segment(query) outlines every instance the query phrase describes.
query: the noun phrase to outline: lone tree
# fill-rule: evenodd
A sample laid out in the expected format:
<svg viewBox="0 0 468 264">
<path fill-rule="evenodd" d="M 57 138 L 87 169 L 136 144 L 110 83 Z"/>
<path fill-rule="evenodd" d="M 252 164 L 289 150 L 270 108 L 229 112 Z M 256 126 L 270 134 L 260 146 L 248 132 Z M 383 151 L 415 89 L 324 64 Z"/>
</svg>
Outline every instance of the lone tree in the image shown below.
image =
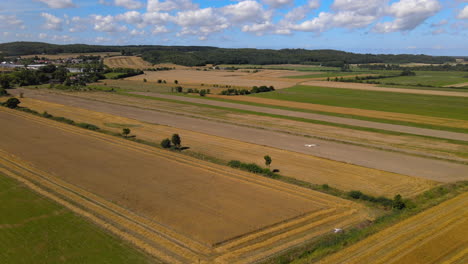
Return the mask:
<svg viewBox="0 0 468 264">
<path fill-rule="evenodd" d="M 132 131 L 128 128 L 123 128 L 122 133 L 122 134 L 124 137 L 128 137 L 128 136 L 131 132 Z"/>
<path fill-rule="evenodd" d="M 172 143 L 174 144 L 175 148 L 179 149 L 181 146 L 181 139 L 179 135 L 177 134 L 173 134 L 171 140 Z"/>
<path fill-rule="evenodd" d="M 166 149 L 171 147 L 171 141 L 167 138 L 161 141 L 161 147 L 166 148 Z"/>
<path fill-rule="evenodd" d="M 406 206 L 405 202 L 402 200 L 402 196 L 399 194 L 395 196 L 392 203 L 392 207 L 395 209 L 401 210 L 405 208 Z"/>
<path fill-rule="evenodd" d="M 267 156 L 264 156 L 265 164 L 266 166 L 270 167 L 271 162 L 272 164 L 272 160 L 271 157 L 269 155 L 265 155 Z"/>
<path fill-rule="evenodd" d="M 3 104 L 7 107 L 13 109 L 17 108 L 18 106 L 21 102 L 16 98 L 10 98 Z"/>
<path fill-rule="evenodd" d="M 178 80 L 175 80 L 174 83 L 177 84 L 178 84 Z"/>
</svg>

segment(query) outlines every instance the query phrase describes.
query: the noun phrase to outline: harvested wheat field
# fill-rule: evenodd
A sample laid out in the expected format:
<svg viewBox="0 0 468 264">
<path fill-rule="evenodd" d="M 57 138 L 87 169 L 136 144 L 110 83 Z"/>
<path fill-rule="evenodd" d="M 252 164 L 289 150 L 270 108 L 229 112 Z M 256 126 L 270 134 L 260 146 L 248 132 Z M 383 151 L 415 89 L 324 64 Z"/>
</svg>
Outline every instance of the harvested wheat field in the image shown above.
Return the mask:
<svg viewBox="0 0 468 264">
<path fill-rule="evenodd" d="M 144 69 L 153 67 L 154 66 L 150 63 L 145 61 L 140 57 L 134 56 L 116 56 L 112 57 L 109 57 L 104 59 L 104 64 L 111 68 L 125 68 L 140 69 Z"/>
<path fill-rule="evenodd" d="M 22 105 L 40 112 L 46 111 L 53 115 L 66 117 L 78 122 L 84 122 L 96 125 L 104 129 L 120 133 L 123 127 L 130 127 L 133 134 L 139 138 L 154 142 L 158 142 L 174 133 L 178 133 L 182 136 L 184 145 L 190 147 L 190 152 L 199 153 L 226 161 L 233 160 L 240 160 L 244 162 L 255 162 L 263 165 L 263 156 L 267 153 L 274 158 L 273 167 L 279 169 L 283 175 L 318 184 L 326 184 L 344 190 L 359 190 L 374 195 L 383 195 L 389 197 L 400 194 L 406 197 L 413 196 L 435 186 L 438 182 L 363 167 L 320 158 L 295 152 L 268 147 L 187 130 L 142 122 L 137 120 L 83 109 L 65 105 L 52 103 L 23 97 Z"/>
<path fill-rule="evenodd" d="M 377 263 L 419 264 L 442 263 L 468 263 L 468 193 L 464 193 L 455 198 L 397 224 L 319 262 L 332 264 L 339 263 Z"/>
<path fill-rule="evenodd" d="M 442 126 L 461 128 L 468 128 L 468 122 L 464 120 L 434 117 L 409 114 L 360 109 L 344 107 L 331 106 L 316 104 L 273 99 L 248 96 L 233 96 L 211 95 L 207 95 L 210 97 L 218 98 L 235 101 L 248 102 L 269 105 L 302 109 L 309 110 L 345 114 L 368 117 L 402 121 L 407 122 L 418 123 Z"/>
<path fill-rule="evenodd" d="M 311 80 L 313 81 L 306 81 L 301 83 L 301 85 L 324 87 L 336 88 L 351 89 L 363 90 L 376 91 L 395 92 L 400 93 L 415 94 L 436 95 L 447 96 L 464 97 L 468 97 L 468 93 L 464 92 L 445 91 L 433 90 L 414 89 L 400 88 L 396 88 L 380 87 L 374 84 L 358 83 L 337 82 L 327 81 Z"/>
<path fill-rule="evenodd" d="M 153 255 L 171 263 L 204 262 L 228 263 L 239 262 L 253 262 L 315 238 L 320 235 L 329 232 L 336 226 L 351 226 L 369 218 L 363 207 L 355 203 L 251 174 L 204 162 L 175 153 L 146 146 L 8 109 L 0 109 L 0 122 L 9 126 L 2 126 L 2 135 L 10 140 L 0 141 L 0 165 L 2 172 L 46 193 L 54 199 L 133 243 Z"/>
<path fill-rule="evenodd" d="M 174 83 L 174 81 L 178 79 L 179 85 L 199 85 L 204 84 L 207 88 L 211 88 L 213 85 L 218 86 L 230 86 L 234 88 L 250 88 L 254 86 L 273 86 L 276 88 L 283 88 L 290 87 L 296 84 L 298 80 L 288 79 L 282 79 L 275 77 L 262 76 L 262 74 L 267 74 L 270 72 L 279 72 L 274 70 L 266 70 L 259 73 L 250 73 L 242 71 L 230 71 L 212 70 L 208 71 L 175 69 L 177 70 L 150 72 L 145 72 L 145 75 L 134 76 L 126 79 L 129 80 L 141 81 L 145 78 L 150 82 L 154 82 L 158 80 L 165 80 L 169 83 Z"/>
</svg>

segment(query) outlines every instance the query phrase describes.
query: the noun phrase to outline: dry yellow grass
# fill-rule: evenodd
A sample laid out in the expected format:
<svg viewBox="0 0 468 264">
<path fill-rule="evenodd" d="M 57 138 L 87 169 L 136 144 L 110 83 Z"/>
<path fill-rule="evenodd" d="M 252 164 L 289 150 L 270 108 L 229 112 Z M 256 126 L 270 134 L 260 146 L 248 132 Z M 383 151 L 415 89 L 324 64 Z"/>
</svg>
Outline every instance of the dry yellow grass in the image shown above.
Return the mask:
<svg viewBox="0 0 468 264">
<path fill-rule="evenodd" d="M 416 264 L 447 263 L 468 263 L 468 193 L 464 193 L 455 198 L 441 204 L 416 216 L 410 218 L 372 236 L 338 253 L 327 258 L 319 262 L 325 264 L 346 263 L 351 264 L 356 263 L 373 263 L 377 264 L 382 263 Z"/>
<path fill-rule="evenodd" d="M 284 71 L 266 70 L 256 73 L 250 73 L 243 71 L 233 71 L 211 70 L 207 71 L 183 69 L 178 69 L 169 71 L 147 72 L 143 77 L 143 75 L 126 78 L 129 80 L 141 81 L 144 77 L 149 81 L 165 80 L 169 83 L 174 83 L 174 80 L 178 80 L 180 85 L 199 85 L 203 84 L 207 88 L 211 88 L 215 85 L 224 86 L 228 85 L 234 88 L 250 88 L 253 86 L 260 86 L 264 85 L 269 86 L 273 86 L 276 88 L 281 88 L 290 87 L 296 84 L 298 80 L 268 76 L 268 74 L 288 74 Z"/>
<path fill-rule="evenodd" d="M 158 142 L 174 133 L 178 133 L 183 137 L 184 145 L 189 146 L 191 151 L 215 157 L 224 160 L 240 160 L 244 162 L 255 162 L 263 165 L 263 156 L 267 153 L 274 158 L 274 167 L 281 170 L 281 174 L 317 184 L 326 184 L 344 190 L 353 190 L 357 189 L 373 195 L 384 195 L 390 197 L 398 193 L 406 197 L 415 195 L 434 186 L 436 182 L 419 178 L 411 177 L 329 160 L 303 154 L 214 136 L 176 128 L 145 123 L 135 120 L 117 116 L 33 99 L 23 98 L 22 105 L 40 112 L 45 111 L 57 116 L 63 116 L 79 122 L 85 122 L 97 125 L 104 129 L 121 132 L 122 127 L 128 126 L 140 138 L 154 142 Z"/>
<path fill-rule="evenodd" d="M 61 203 L 98 224 L 132 242 L 149 253 L 170 263 L 181 263 L 194 262 L 211 263 L 256 262 L 263 257 L 300 244 L 328 232 L 335 226 L 347 227 L 369 218 L 364 208 L 355 203 L 251 174 L 204 162 L 172 152 L 157 149 L 12 110 L 0 109 L 0 123 L 9 124 L 1 131 L 10 141 L 0 141 L 0 169 L 3 173 L 16 178 L 45 195 Z"/>
<path fill-rule="evenodd" d="M 310 110 L 327 112 L 353 115 L 394 120 L 417 123 L 462 128 L 468 128 L 468 123 L 464 120 L 460 120 L 444 118 L 432 117 L 408 114 L 388 112 L 361 109 L 341 107 L 321 105 L 317 104 L 305 103 L 281 100 L 263 98 L 244 96 L 233 96 L 211 95 L 207 95 L 212 97 L 245 102 L 250 102 L 270 105 L 287 107 Z"/>
<path fill-rule="evenodd" d="M 140 57 L 134 56 L 116 56 L 112 57 L 109 57 L 104 59 L 104 64 L 111 68 L 125 68 L 140 69 L 144 69 L 153 67 L 153 65 L 152 64 L 145 61 Z"/>
</svg>

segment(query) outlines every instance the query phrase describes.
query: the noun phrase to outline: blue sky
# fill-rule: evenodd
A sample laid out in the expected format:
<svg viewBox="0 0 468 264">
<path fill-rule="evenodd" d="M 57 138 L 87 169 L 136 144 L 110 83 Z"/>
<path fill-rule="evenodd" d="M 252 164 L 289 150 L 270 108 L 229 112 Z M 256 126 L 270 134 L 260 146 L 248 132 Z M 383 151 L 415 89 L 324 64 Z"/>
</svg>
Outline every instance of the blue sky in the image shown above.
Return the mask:
<svg viewBox="0 0 468 264">
<path fill-rule="evenodd" d="M 468 56 L 468 0 L 255 0 L 117 0 L 16 0 L 0 2 L 0 42 L 21 41 L 38 41 L 61 44 L 74 43 L 123 45 L 131 44 L 180 45 L 198 45 L 223 47 L 274 48 L 336 49 L 364 53 L 404 53 L 442 55 L 459 55 Z"/>
</svg>

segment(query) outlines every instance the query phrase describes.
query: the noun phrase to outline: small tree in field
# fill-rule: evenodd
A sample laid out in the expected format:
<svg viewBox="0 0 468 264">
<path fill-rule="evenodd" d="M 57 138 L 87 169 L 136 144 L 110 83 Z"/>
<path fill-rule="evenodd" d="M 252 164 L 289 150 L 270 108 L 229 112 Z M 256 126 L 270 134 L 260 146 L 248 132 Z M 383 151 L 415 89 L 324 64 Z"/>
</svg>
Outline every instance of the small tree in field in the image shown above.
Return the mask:
<svg viewBox="0 0 468 264">
<path fill-rule="evenodd" d="M 161 141 L 161 147 L 162 147 L 166 149 L 171 147 L 171 141 L 169 139 L 165 139 Z"/>
<path fill-rule="evenodd" d="M 10 98 L 3 104 L 7 107 L 13 109 L 17 108 L 20 103 L 20 101 L 16 98 Z"/>
<path fill-rule="evenodd" d="M 203 97 L 206 95 L 206 90 L 203 89 L 199 91 L 199 95 Z"/>
<path fill-rule="evenodd" d="M 177 134 L 173 134 L 171 140 L 171 141 L 177 149 L 179 149 L 181 145 L 181 139 L 179 135 Z"/>
<path fill-rule="evenodd" d="M 122 133 L 122 134 L 124 137 L 128 137 L 128 136 L 131 132 L 132 131 L 128 128 L 123 128 Z"/>
<path fill-rule="evenodd" d="M 174 83 L 177 84 L 178 84 L 178 80 L 175 80 Z"/>
<path fill-rule="evenodd" d="M 264 157 L 266 167 L 267 165 L 269 168 L 272 162 L 272 160 L 270 156 L 269 155 L 267 155 L 265 156 Z"/>
<path fill-rule="evenodd" d="M 401 210 L 405 208 L 406 206 L 405 202 L 403 201 L 402 196 L 398 194 L 398 195 L 395 196 L 393 200 L 392 206 L 394 209 Z"/>
</svg>

